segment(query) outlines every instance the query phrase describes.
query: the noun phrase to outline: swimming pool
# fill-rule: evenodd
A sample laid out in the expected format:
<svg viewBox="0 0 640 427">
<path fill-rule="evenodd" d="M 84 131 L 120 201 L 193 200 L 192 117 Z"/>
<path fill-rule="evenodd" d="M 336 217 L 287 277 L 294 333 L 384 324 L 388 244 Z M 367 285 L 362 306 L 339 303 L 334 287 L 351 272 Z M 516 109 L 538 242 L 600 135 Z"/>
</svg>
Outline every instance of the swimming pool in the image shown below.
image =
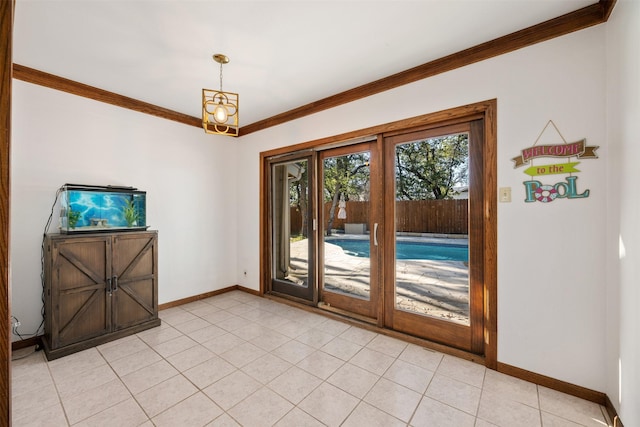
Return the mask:
<svg viewBox="0 0 640 427">
<path fill-rule="evenodd" d="M 443 244 L 423 242 L 403 241 L 396 241 L 396 259 L 438 260 L 453 261 L 468 261 L 468 246 L 457 244 Z M 359 257 L 369 257 L 369 241 L 356 239 L 330 239 L 325 242 L 340 246 L 346 254 Z"/>
</svg>

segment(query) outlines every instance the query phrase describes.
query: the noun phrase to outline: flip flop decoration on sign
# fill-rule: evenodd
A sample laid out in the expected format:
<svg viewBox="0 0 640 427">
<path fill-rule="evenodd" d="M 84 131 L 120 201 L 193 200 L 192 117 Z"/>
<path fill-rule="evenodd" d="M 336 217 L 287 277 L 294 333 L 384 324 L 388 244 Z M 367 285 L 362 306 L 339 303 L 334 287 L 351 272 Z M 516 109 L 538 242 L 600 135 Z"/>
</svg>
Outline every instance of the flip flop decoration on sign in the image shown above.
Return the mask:
<svg viewBox="0 0 640 427">
<path fill-rule="evenodd" d="M 578 189 L 576 172 L 581 172 L 576 167 L 580 162 L 574 160 L 583 159 L 592 159 L 599 158 L 594 151 L 600 146 L 586 146 L 586 139 L 568 143 L 561 134 L 553 121 L 549 120 L 533 145 L 522 150 L 520 155 L 512 159 L 515 163 L 514 168 L 529 166 L 523 172 L 532 178 L 523 182 L 525 189 L 525 203 L 536 202 L 549 203 L 559 199 L 576 199 L 588 197 L 591 192 L 587 189 L 581 192 Z M 562 140 L 563 144 L 537 145 L 538 140 L 551 124 Z M 535 158 L 565 158 L 566 162 L 537 165 L 532 164 Z M 543 177 L 566 174 L 564 181 L 560 181 L 553 184 L 546 184 L 540 181 Z"/>
</svg>

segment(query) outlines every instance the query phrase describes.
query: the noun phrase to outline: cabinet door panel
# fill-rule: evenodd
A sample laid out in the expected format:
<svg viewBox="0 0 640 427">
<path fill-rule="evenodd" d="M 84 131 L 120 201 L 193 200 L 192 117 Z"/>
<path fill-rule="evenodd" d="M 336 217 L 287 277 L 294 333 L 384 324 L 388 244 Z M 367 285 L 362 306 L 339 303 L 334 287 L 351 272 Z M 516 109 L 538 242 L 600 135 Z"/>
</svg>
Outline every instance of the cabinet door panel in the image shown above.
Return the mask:
<svg viewBox="0 0 640 427">
<path fill-rule="evenodd" d="M 153 304 L 154 298 L 154 292 L 153 279 L 147 280 L 138 280 L 119 284 L 119 288 L 114 294 L 114 325 L 115 329 L 119 329 L 155 318 L 155 312 Z"/>
<path fill-rule="evenodd" d="M 81 341 L 101 335 L 109 331 L 111 319 L 110 301 L 107 292 L 107 279 L 110 268 L 108 261 L 108 255 L 110 251 L 110 239 L 99 238 L 95 239 L 84 239 L 72 242 L 68 241 L 55 242 L 53 250 L 53 280 L 55 284 L 52 288 L 52 299 L 54 310 L 52 320 L 55 324 L 52 330 L 54 334 L 52 343 L 56 346 L 62 346 Z"/>
<path fill-rule="evenodd" d="M 117 289 L 113 294 L 113 326 L 114 330 L 120 329 L 155 318 L 157 311 L 157 235 L 153 233 L 141 233 L 133 235 L 121 235 L 114 237 L 113 246 L 112 271 L 117 280 Z"/>
</svg>

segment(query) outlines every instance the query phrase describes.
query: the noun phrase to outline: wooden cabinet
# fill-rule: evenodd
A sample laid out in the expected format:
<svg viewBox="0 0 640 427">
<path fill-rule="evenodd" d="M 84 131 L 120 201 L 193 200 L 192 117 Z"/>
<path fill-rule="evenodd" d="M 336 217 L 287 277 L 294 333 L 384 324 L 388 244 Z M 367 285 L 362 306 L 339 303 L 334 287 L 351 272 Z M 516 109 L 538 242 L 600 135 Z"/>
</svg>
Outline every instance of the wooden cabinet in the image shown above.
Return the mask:
<svg viewBox="0 0 640 427">
<path fill-rule="evenodd" d="M 45 243 L 45 332 L 43 344 L 47 358 L 51 360 L 146 329 L 160 325 L 158 316 L 157 249 L 157 231 L 106 233 L 78 235 L 51 234 L 47 236 Z"/>
</svg>

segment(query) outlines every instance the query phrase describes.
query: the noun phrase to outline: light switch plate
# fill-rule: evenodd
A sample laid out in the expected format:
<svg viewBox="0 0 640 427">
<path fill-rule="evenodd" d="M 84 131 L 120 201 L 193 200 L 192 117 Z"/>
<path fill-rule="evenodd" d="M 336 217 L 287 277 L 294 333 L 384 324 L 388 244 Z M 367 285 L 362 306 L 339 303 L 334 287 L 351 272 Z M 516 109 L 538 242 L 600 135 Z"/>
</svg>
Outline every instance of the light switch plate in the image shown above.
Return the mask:
<svg viewBox="0 0 640 427">
<path fill-rule="evenodd" d="M 511 187 L 501 187 L 499 190 L 499 201 L 502 202 L 511 202 Z"/>
</svg>

